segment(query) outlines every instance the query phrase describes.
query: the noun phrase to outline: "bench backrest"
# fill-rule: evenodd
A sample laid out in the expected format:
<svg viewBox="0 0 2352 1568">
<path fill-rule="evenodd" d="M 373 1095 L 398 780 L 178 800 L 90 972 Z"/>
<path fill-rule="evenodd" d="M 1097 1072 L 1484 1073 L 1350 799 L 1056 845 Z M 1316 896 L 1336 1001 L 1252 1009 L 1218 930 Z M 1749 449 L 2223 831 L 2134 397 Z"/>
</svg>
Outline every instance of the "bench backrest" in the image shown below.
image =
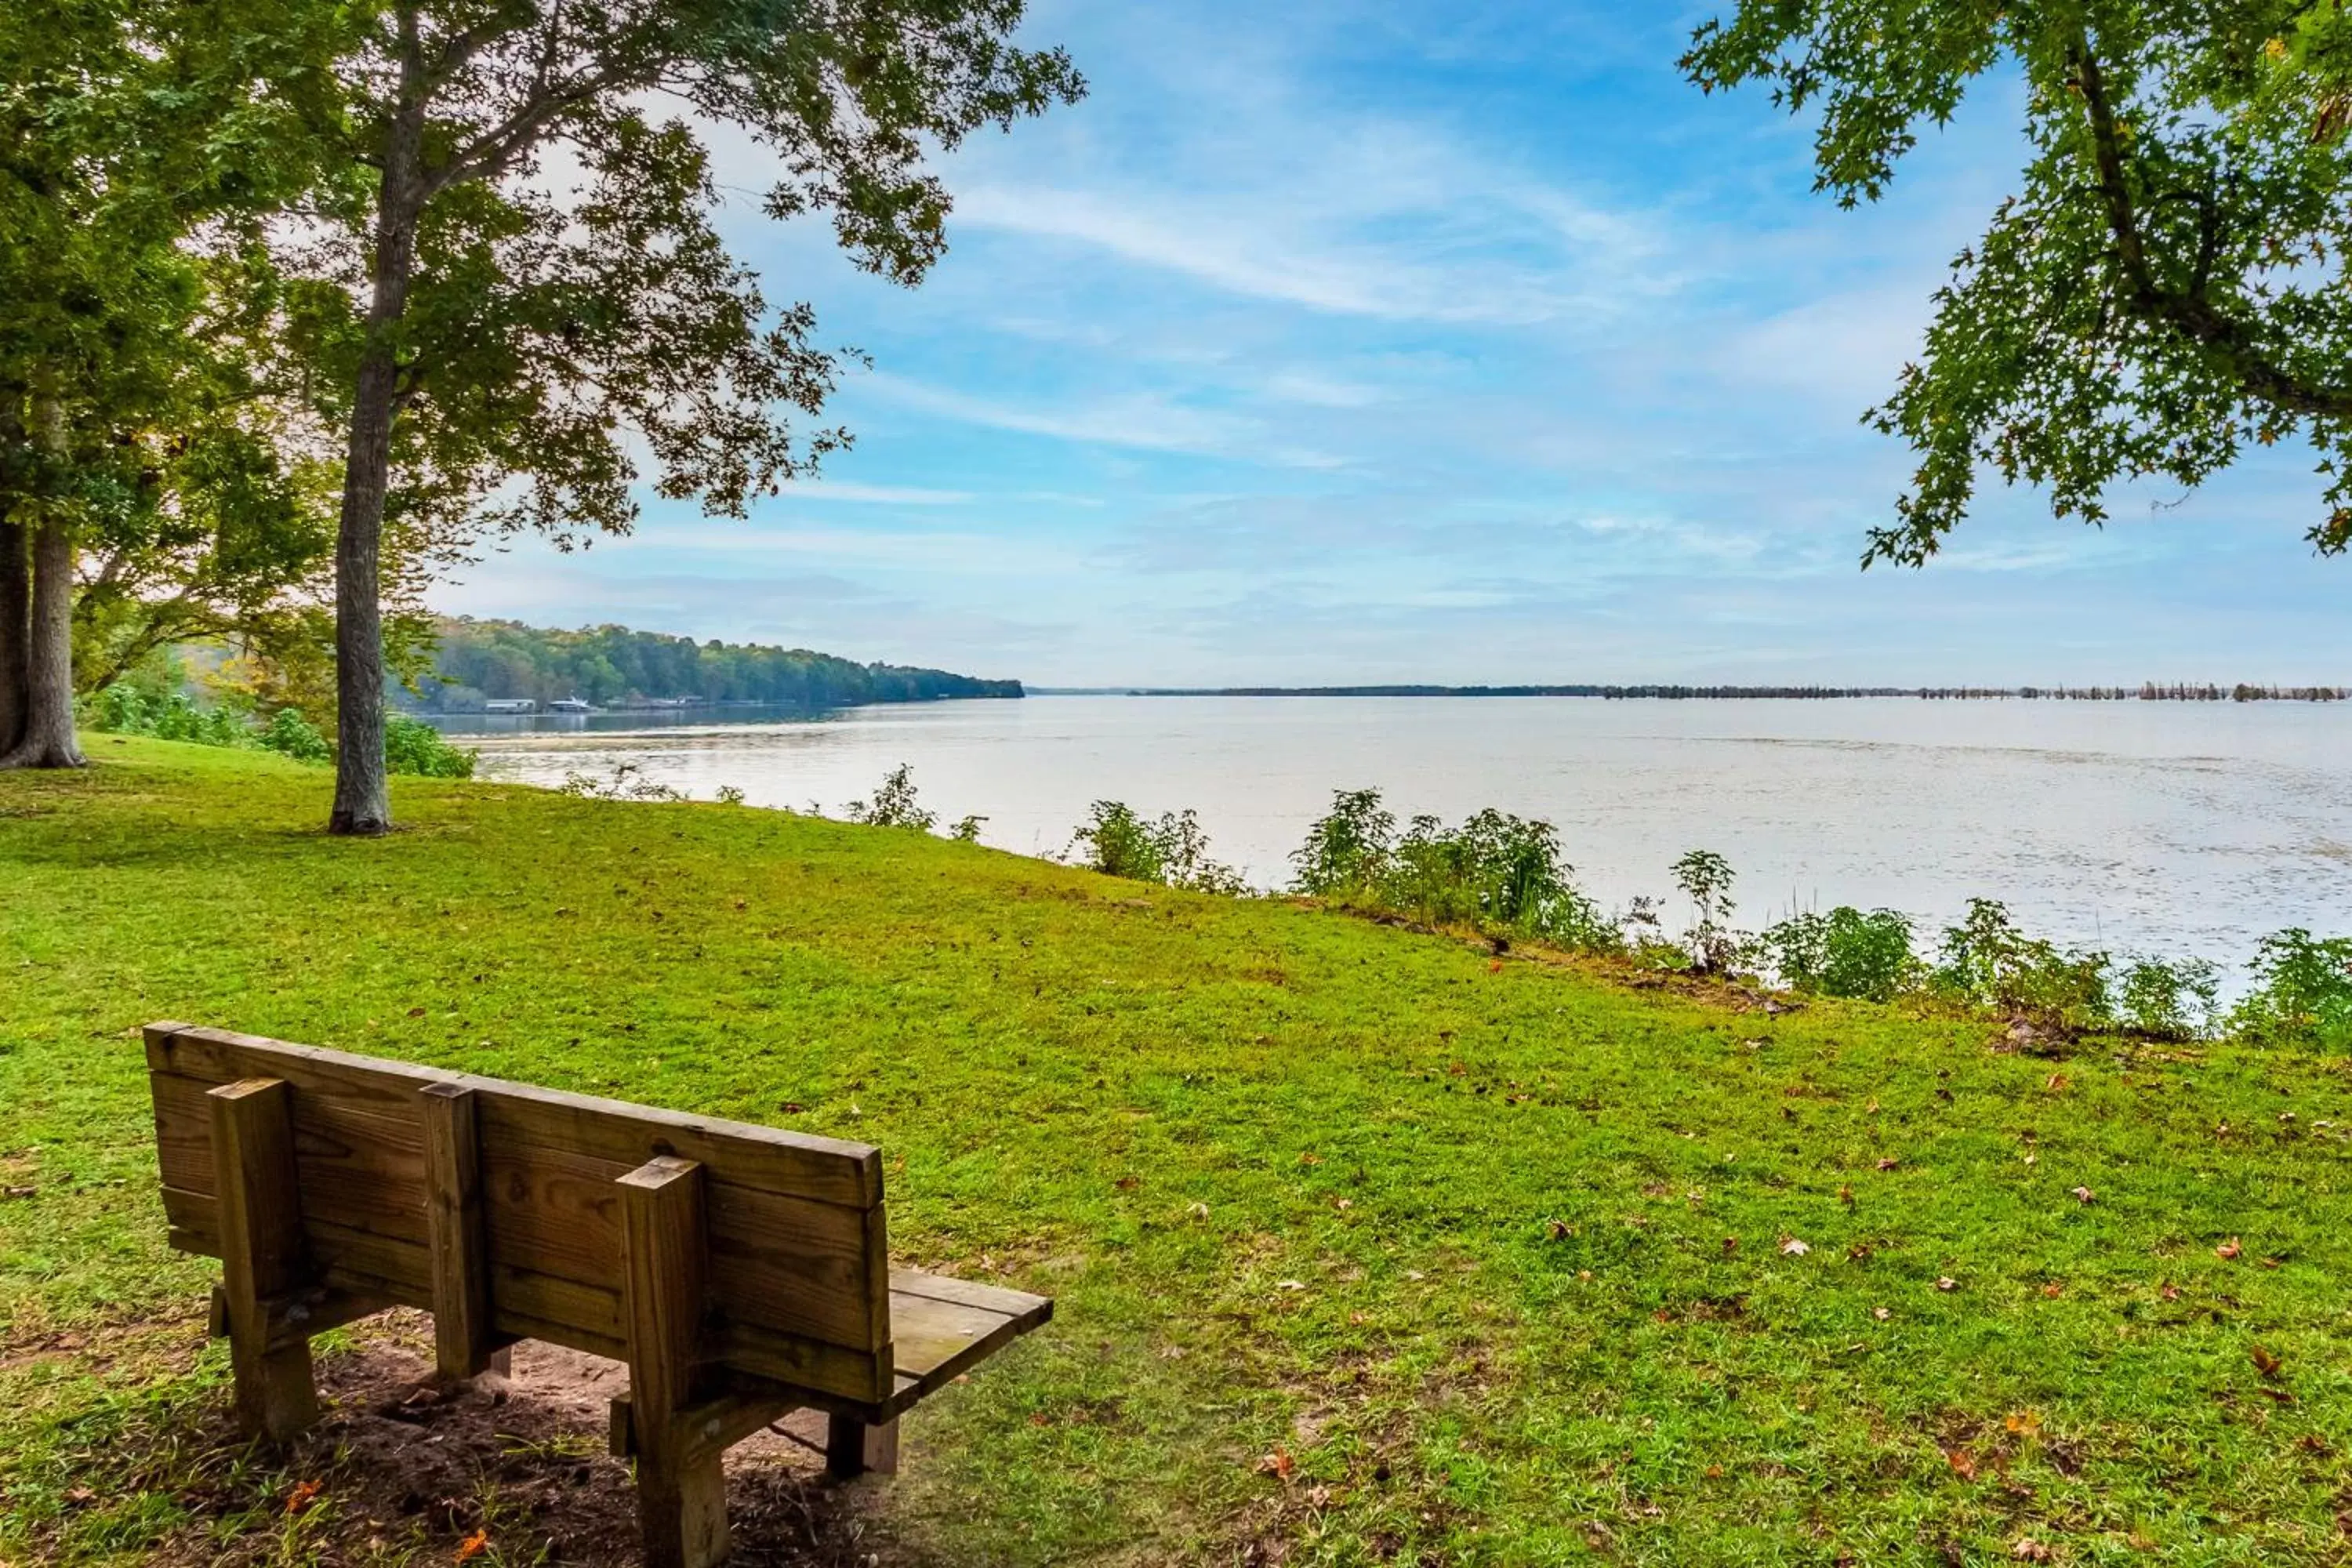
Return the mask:
<svg viewBox="0 0 2352 1568">
<path fill-rule="evenodd" d="M 659 1155 L 694 1161 L 703 1166 L 704 1354 L 716 1364 L 854 1402 L 887 1399 L 893 1384 L 887 1252 L 879 1152 L 871 1147 L 211 1029 L 159 1024 L 145 1035 L 164 1198 L 174 1247 L 220 1257 L 209 1094 L 218 1085 L 270 1078 L 289 1085 L 300 1227 L 308 1275 L 331 1289 L 431 1310 L 436 1307 L 429 1205 L 448 1201 L 446 1133 L 428 1127 L 427 1087 L 448 1084 L 470 1092 L 467 1202 L 478 1204 L 489 1327 L 500 1335 L 542 1340 L 618 1360 L 625 1356 L 622 1198 L 616 1181 Z"/>
</svg>

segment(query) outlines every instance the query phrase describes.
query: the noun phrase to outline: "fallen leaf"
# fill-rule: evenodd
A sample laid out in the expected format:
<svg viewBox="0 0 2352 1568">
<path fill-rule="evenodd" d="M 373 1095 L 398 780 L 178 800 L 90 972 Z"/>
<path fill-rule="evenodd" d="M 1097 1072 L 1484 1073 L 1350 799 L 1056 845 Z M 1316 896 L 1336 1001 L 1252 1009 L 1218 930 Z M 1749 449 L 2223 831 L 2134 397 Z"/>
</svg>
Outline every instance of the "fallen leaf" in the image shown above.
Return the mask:
<svg viewBox="0 0 2352 1568">
<path fill-rule="evenodd" d="M 284 1510 L 288 1516 L 293 1516 L 300 1513 L 310 1505 L 321 1489 L 322 1483 L 315 1479 L 301 1481 L 289 1493 Z"/>
<path fill-rule="evenodd" d="M 1780 1242 L 1780 1250 L 1783 1256 L 1801 1257 L 1807 1254 L 1811 1249 L 1805 1242 L 1793 1237 L 1782 1237 Z"/>
<path fill-rule="evenodd" d="M 0 1198 L 14 1200 L 28 1199 L 36 1195 L 37 1188 L 31 1185 L 10 1185 L 0 1188 Z"/>
<path fill-rule="evenodd" d="M 1323 1161 L 1321 1157 L 1311 1152 L 1302 1152 L 1299 1157 L 1299 1164 L 1311 1166 L 1322 1164 Z"/>
<path fill-rule="evenodd" d="M 1344 1197 L 1339 1197 L 1334 1202 L 1334 1207 L 1337 1211 L 1345 1212 L 1353 1208 L 1353 1200 Z"/>
<path fill-rule="evenodd" d="M 95 1501 L 97 1493 L 87 1486 L 77 1486 L 65 1492 L 63 1500 L 68 1507 L 85 1507 Z"/>
<path fill-rule="evenodd" d="M 1956 1279 L 1948 1276 L 1938 1278 L 1935 1282 L 1935 1287 L 1938 1291 L 1950 1292 L 1957 1290 L 1958 1283 Z"/>
<path fill-rule="evenodd" d="M 2242 1255 L 2242 1248 L 2239 1238 L 2233 1237 L 2214 1248 L 2215 1257 L 2227 1260 L 2234 1260 Z"/>
<path fill-rule="evenodd" d="M 2260 1263 L 2263 1268 L 2274 1269 L 2283 1266 L 2283 1258 L 2272 1257 L 2265 1257 L 2260 1259 Z"/>
<path fill-rule="evenodd" d="M 1954 1449 L 1946 1451 L 1945 1457 L 1950 1468 L 1965 1479 L 1972 1479 L 1976 1478 L 1978 1467 L 1973 1456 L 1964 1449 Z"/>
<path fill-rule="evenodd" d="M 1850 1208 L 1853 1206 L 1855 1201 L 1852 1186 L 1847 1184 L 1841 1186 L 1838 1196 L 1842 1204 Z"/>
<path fill-rule="evenodd" d="M 2161 1299 L 2168 1301 L 2174 1301 L 2179 1299 L 2180 1291 L 2179 1287 L 2168 1281 L 2161 1284 L 2158 1289 Z"/>
<path fill-rule="evenodd" d="M 1872 1309 L 1872 1316 L 1877 1321 L 1884 1321 L 1891 1320 L 1892 1313 L 1890 1310 L 1882 1306 Z"/>
<path fill-rule="evenodd" d="M 1890 1172 L 1898 1168 L 1900 1163 L 1898 1159 L 1892 1157 L 1885 1157 L 1877 1161 L 1876 1169 L 1881 1172 Z"/>
<path fill-rule="evenodd" d="M 1423 1272 L 1416 1269 L 1408 1269 L 1404 1271 L 1404 1278 L 1410 1281 L 1419 1282 L 1426 1278 Z M 1579 1277 L 1590 1279 L 1589 1272 Z"/>
<path fill-rule="evenodd" d="M 1566 1239 L 1571 1233 L 1570 1228 L 1564 1222 L 1558 1219 L 1553 1219 L 1548 1222 L 1549 1234 L 1553 1240 Z"/>
<path fill-rule="evenodd" d="M 2069 1085 L 2070 1080 L 2063 1072 L 2053 1074 L 2047 1081 L 2046 1088 L 2053 1092 L 2063 1092 Z"/>
<path fill-rule="evenodd" d="M 2088 1186 L 2078 1186 L 2071 1191 L 2081 1205 L 2087 1206 L 2095 1203 L 2095 1194 Z"/>
<path fill-rule="evenodd" d="M 2052 1549 L 2045 1544 L 2031 1537 L 2021 1537 L 2011 1548 L 2011 1557 L 2017 1560 L 2038 1563 L 2045 1563 L 2052 1560 Z"/>
<path fill-rule="evenodd" d="M 476 1531 L 461 1543 L 456 1555 L 456 1561 L 462 1563 L 469 1561 L 484 1552 L 488 1547 L 488 1532 L 486 1527 Z"/>
<path fill-rule="evenodd" d="M 788 1100 L 782 1104 L 781 1109 L 783 1113 L 790 1114 L 797 1114 L 804 1111 L 805 1108 L 801 1102 Z"/>
<path fill-rule="evenodd" d="M 2055 1299 L 2063 1296 L 2064 1288 L 2063 1282 L 2052 1281 L 2045 1284 L 2041 1289 L 2045 1298 Z"/>
<path fill-rule="evenodd" d="M 1304 1291 L 1307 1288 L 1304 1282 L 1293 1279 L 1287 1279 L 1278 1282 L 1276 1289 L 1287 1292 Z"/>
<path fill-rule="evenodd" d="M 1488 967 L 1488 973 L 1498 973 L 1502 972 L 1504 965 L 1500 959 L 1490 960 Z"/>
<path fill-rule="evenodd" d="M 1204 1202 L 1195 1202 L 1189 1206 L 1186 1212 L 1189 1217 L 1196 1219 L 1207 1219 L 1210 1215 L 1209 1206 Z"/>
<path fill-rule="evenodd" d="M 2004 1418 L 2004 1428 L 2013 1435 L 2034 1436 L 2040 1433 L 2041 1424 L 2038 1413 L 2030 1409 L 2012 1413 Z"/>
<path fill-rule="evenodd" d="M 1129 1191 L 1136 1189 L 1139 1184 L 1139 1178 L 1131 1174 L 1115 1180 L 1114 1185 L 1118 1190 Z"/>
<path fill-rule="evenodd" d="M 1722 1245 L 1722 1249 L 1725 1256 L 1728 1257 L 1736 1254 L 1738 1245 L 1738 1238 L 1734 1236 L 1727 1236 L 1723 1238 Z"/>
<path fill-rule="evenodd" d="M 426 1016 L 426 1009 L 422 1006 L 414 1006 L 407 1010 L 407 1016 L 411 1017 L 422 1017 Z"/>
<path fill-rule="evenodd" d="M 2251 1346 L 2250 1358 L 2259 1372 L 2264 1378 L 2276 1378 L 2283 1368 L 2283 1361 L 2257 1343 Z"/>
<path fill-rule="evenodd" d="M 1261 1473 L 1272 1474 L 1286 1483 L 1290 1480 L 1295 1471 L 1296 1460 L 1286 1448 L 1278 1447 L 1260 1460 L 1258 1468 Z"/>
</svg>

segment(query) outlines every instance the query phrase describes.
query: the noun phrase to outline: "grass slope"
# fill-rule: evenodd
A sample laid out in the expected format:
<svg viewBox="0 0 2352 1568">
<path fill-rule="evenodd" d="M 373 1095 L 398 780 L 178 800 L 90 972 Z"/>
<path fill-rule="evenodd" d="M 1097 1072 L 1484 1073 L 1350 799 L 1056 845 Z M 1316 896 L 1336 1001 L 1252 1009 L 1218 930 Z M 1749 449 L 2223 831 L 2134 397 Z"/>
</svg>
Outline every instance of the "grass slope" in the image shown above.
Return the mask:
<svg viewBox="0 0 2352 1568">
<path fill-rule="evenodd" d="M 257 1479 L 245 1515 L 178 1485 L 223 1398 L 221 1353 L 184 1354 L 207 1267 L 163 1248 L 136 1026 L 166 1016 L 873 1142 L 887 1152 L 894 1250 L 906 1260 L 1055 1294 L 1056 1322 L 909 1418 L 908 1471 L 879 1495 L 869 1528 L 898 1562 L 1898 1563 L 2013 1561 L 2305 1564 L 2352 1562 L 2352 1075 L 2343 1060 L 2101 1045 L 2062 1063 L 2004 1053 L 1991 1026 L 1853 1005 L 1766 1011 L 1290 905 L 1178 894 L 920 836 L 724 806 L 609 805 L 500 786 L 397 781 L 402 834 L 365 844 L 322 837 L 325 775 L 268 759 L 98 737 L 89 773 L 0 778 L 0 1557 L 129 1558 L 192 1531 L 278 1528 Z"/>
</svg>

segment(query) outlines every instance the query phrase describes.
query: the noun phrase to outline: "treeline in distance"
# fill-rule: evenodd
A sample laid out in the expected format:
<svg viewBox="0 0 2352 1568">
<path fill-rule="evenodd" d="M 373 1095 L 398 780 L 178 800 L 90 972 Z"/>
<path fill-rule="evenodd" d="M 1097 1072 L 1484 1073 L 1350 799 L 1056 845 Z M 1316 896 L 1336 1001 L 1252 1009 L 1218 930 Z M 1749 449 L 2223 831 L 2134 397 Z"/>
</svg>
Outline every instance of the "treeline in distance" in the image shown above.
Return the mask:
<svg viewBox="0 0 2352 1568">
<path fill-rule="evenodd" d="M 543 702 L 573 697 L 601 706 L 688 699 L 708 702 L 823 708 L 957 698 L 1018 698 L 1024 694 L 1019 680 L 980 679 L 932 668 L 861 663 L 813 650 L 696 639 L 610 626 L 572 631 L 534 627 L 512 621 L 447 617 L 437 620 L 432 678 L 418 683 L 426 708 L 446 712 L 478 709 L 485 700 L 530 699 Z"/>
</svg>

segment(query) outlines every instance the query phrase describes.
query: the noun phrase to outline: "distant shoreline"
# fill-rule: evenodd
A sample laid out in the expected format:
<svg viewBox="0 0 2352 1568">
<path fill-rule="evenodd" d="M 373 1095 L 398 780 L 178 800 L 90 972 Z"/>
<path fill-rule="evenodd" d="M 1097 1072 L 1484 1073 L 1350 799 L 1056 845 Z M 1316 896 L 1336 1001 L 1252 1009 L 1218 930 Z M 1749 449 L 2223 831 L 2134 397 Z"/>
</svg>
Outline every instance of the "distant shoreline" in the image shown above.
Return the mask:
<svg viewBox="0 0 2352 1568">
<path fill-rule="evenodd" d="M 1773 700 L 1890 699 L 1941 700 L 2256 701 L 2278 700 L 2331 702 L 2352 697 L 2352 687 L 2146 683 L 2134 687 L 1852 687 L 1641 685 L 1589 684 L 1484 686 L 1396 685 L 1202 688 L 1027 686 L 1029 696 L 1070 696 L 1278 698 L 1581 698 L 1609 700 Z"/>
</svg>

